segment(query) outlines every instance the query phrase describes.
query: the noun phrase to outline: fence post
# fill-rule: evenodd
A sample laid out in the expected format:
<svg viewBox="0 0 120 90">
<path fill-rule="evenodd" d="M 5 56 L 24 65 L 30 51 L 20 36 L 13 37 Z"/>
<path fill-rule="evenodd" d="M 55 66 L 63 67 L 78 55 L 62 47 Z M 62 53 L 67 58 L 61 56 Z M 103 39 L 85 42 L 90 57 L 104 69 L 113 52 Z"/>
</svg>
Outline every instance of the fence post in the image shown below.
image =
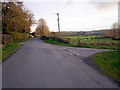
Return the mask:
<svg viewBox="0 0 120 90">
<path fill-rule="evenodd" d="M 70 45 L 70 38 L 67 38 L 67 41 Z"/>
<path fill-rule="evenodd" d="M 81 42 L 79 37 L 77 40 L 78 41 L 78 45 L 81 45 Z"/>
</svg>

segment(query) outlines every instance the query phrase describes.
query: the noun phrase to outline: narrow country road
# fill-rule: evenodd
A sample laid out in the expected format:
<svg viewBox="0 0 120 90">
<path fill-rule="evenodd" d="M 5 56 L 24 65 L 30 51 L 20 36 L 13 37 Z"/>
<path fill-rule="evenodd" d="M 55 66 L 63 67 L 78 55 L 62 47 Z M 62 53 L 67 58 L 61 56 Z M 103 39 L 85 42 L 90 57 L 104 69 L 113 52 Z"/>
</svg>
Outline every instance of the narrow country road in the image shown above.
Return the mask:
<svg viewBox="0 0 120 90">
<path fill-rule="evenodd" d="M 23 46 L 6 61 L 4 62 L 2 66 L 3 74 L 3 88 L 117 88 L 117 85 L 115 84 L 111 81 L 105 76 L 101 74 L 91 67 L 83 62 L 80 58 L 80 57 L 73 54 L 67 53 L 67 51 L 69 52 L 67 48 L 71 49 L 72 50 L 73 48 L 58 46 L 45 43 L 41 40 L 37 38 L 34 38 L 24 43 Z M 98 51 L 87 49 L 89 51 L 85 52 L 85 51 L 85 50 L 81 48 L 81 52 L 83 52 L 85 53 L 80 54 L 84 56 L 88 54 L 84 54 L 87 53 L 90 55 L 90 53 L 98 52 L 99 50 Z"/>
</svg>

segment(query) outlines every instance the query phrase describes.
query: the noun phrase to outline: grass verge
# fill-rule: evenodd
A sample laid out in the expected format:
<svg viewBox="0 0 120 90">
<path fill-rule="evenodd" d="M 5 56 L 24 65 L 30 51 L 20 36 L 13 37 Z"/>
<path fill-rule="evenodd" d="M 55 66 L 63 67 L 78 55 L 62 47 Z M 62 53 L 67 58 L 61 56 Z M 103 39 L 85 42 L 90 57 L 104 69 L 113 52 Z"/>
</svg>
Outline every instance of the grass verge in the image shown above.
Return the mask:
<svg viewBox="0 0 120 90">
<path fill-rule="evenodd" d="M 92 59 L 94 62 L 94 63 L 98 65 L 99 69 L 103 71 L 103 73 L 107 75 L 108 76 L 112 77 L 115 81 L 117 81 L 120 86 L 120 80 L 119 75 L 120 77 L 120 70 L 119 72 L 120 68 L 120 51 L 106 51 L 104 52 L 97 53 L 93 55 L 92 54 Z"/>
<path fill-rule="evenodd" d="M 12 43 L 8 45 L 3 47 L 2 50 L 2 61 L 1 59 L 2 62 L 6 60 L 4 59 L 8 59 L 6 58 L 11 55 L 16 49 L 20 47 L 20 44 L 18 43 Z"/>
</svg>

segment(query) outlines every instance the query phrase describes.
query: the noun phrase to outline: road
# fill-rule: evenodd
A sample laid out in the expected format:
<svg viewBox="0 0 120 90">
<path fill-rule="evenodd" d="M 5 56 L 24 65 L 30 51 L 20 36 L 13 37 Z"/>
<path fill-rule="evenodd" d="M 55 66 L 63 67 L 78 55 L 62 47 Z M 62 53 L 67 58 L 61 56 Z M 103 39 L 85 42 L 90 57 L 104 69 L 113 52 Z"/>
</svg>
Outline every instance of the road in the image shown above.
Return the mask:
<svg viewBox="0 0 120 90">
<path fill-rule="evenodd" d="M 41 40 L 37 38 L 34 38 L 24 43 L 22 47 L 2 64 L 3 76 L 3 88 L 117 88 L 117 85 L 110 80 L 106 76 L 101 74 L 98 72 L 93 68 L 83 62 L 79 56 L 80 55 L 76 55 L 72 49 L 74 49 L 75 51 L 75 48 L 65 47 L 53 45 L 45 43 Z M 79 51 L 84 53 L 81 53 L 82 56 L 90 55 L 90 53 L 93 53 L 101 51 L 102 50 L 92 49 L 88 49 L 82 48 L 80 49 L 76 48 L 76 52 L 77 51 Z M 77 54 L 80 54 L 80 53 L 77 52 Z M 72 53 L 70 52 L 73 51 Z"/>
</svg>

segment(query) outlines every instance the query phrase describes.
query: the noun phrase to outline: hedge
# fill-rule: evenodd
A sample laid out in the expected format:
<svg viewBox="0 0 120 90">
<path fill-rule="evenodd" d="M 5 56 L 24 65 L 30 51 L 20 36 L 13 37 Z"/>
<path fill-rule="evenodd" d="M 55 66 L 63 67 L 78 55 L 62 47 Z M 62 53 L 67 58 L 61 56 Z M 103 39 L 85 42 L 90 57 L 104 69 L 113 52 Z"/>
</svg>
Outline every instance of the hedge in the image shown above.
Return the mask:
<svg viewBox="0 0 120 90">
<path fill-rule="evenodd" d="M 15 42 L 23 41 L 29 38 L 31 36 L 27 33 L 24 33 L 14 32 L 9 33 L 11 34 Z"/>
<path fill-rule="evenodd" d="M 68 44 L 70 44 L 70 39 L 65 39 L 61 37 L 57 36 L 47 36 L 43 35 L 42 37 L 41 35 L 41 39 L 45 39 L 56 40 L 63 43 Z"/>
<path fill-rule="evenodd" d="M 2 39 L 2 44 L 6 46 L 7 45 L 14 42 L 20 42 L 25 40 L 31 37 L 28 33 L 22 33 L 16 32 L 12 32 L 9 34 L 0 35 L 0 36 Z"/>
<path fill-rule="evenodd" d="M 2 37 L 2 44 L 6 46 L 7 45 L 14 42 L 12 35 L 1 35 Z"/>
</svg>

